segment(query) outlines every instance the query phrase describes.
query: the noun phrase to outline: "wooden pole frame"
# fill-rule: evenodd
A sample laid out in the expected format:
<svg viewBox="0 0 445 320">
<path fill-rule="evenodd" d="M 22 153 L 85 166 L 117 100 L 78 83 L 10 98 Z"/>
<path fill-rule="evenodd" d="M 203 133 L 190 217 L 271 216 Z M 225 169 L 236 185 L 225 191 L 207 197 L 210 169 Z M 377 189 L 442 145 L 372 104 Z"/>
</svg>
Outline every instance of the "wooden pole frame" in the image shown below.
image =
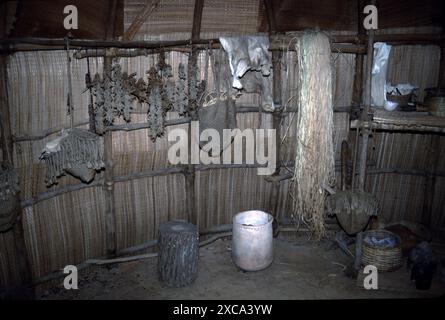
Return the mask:
<svg viewBox="0 0 445 320">
<path fill-rule="evenodd" d="M 22 208 L 20 204 L 20 192 L 16 194 L 14 207 L 16 219 L 15 223 L 9 232 L 13 232 L 15 254 L 18 265 L 18 272 L 20 275 L 21 281 L 11 294 L 12 294 L 12 298 L 25 299 L 34 299 L 34 292 L 31 286 L 32 282 L 32 273 L 25 240 L 24 229 L 22 215 Z M 6 61 L 7 57 L 1 55 L 0 60 L 0 68 L 1 72 L 0 79 L 2 83 L 0 86 L 1 94 L 3 98 L 0 102 L 1 122 L 0 126 L 2 139 L 1 147 L 3 152 L 3 160 L 8 162 L 13 165 L 13 145 L 10 120 L 10 109 L 6 83 L 7 75 Z"/>
<path fill-rule="evenodd" d="M 103 188 L 105 196 L 105 221 L 106 243 L 106 254 L 108 258 L 112 258 L 116 256 L 117 249 L 116 226 L 116 218 L 114 200 L 113 161 L 113 148 L 112 131 L 106 131 L 104 135 L 104 153 L 105 171 Z M 117 4 L 117 0 L 110 1 L 109 10 L 109 23 L 106 28 L 106 36 L 108 40 L 114 38 L 115 32 L 115 21 Z M 114 59 L 110 48 L 106 53 L 104 60 L 104 74 L 105 74 L 111 77 L 112 60 Z"/>
</svg>

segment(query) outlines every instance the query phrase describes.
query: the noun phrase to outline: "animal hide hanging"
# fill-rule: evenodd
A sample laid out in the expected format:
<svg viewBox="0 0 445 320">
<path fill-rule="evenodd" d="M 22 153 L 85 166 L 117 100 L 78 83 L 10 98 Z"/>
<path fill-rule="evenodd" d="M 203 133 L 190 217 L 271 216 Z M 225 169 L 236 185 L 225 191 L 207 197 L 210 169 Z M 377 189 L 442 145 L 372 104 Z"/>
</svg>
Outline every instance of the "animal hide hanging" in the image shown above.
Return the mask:
<svg viewBox="0 0 445 320">
<path fill-rule="evenodd" d="M 269 112 L 274 111 L 276 107 L 273 102 L 272 91 L 271 71 L 272 66 L 270 54 L 268 50 L 269 46 L 269 39 L 265 36 L 242 36 L 238 37 L 221 37 L 220 40 L 222 46 L 227 54 L 232 77 L 232 87 L 247 93 L 259 93 L 262 99 L 261 106 L 264 111 Z"/>
<path fill-rule="evenodd" d="M 4 232 L 10 229 L 13 225 L 16 219 L 17 214 L 21 210 L 15 210 L 16 194 L 20 191 L 18 175 L 12 166 L 5 162 L 0 165 L 0 228 L 0 232 Z"/>
<path fill-rule="evenodd" d="M 99 170 L 104 167 L 103 147 L 101 137 L 87 130 L 74 128 L 66 131 L 62 131 L 59 137 L 47 143 L 40 157 L 45 163 L 47 168 L 46 175 L 46 182 L 48 186 L 57 183 L 57 178 L 68 173 L 79 179 L 85 183 L 89 183 L 94 179 L 96 170 Z"/>
<path fill-rule="evenodd" d="M 230 71 L 228 67 L 224 62 L 226 57 L 223 51 L 218 54 L 212 53 L 211 59 L 206 59 L 211 63 L 213 72 L 214 84 L 213 91 L 209 91 L 205 94 L 203 99 L 199 101 L 198 115 L 199 123 L 199 128 L 200 134 L 208 129 L 216 129 L 221 137 L 219 154 L 215 154 L 215 150 L 206 150 L 207 141 L 202 141 L 198 142 L 202 151 L 209 153 L 210 156 L 219 156 L 223 150 L 230 146 L 231 141 L 223 141 L 223 129 L 233 129 L 237 127 L 235 101 L 231 94 L 231 85 L 229 79 L 230 75 Z"/>
</svg>

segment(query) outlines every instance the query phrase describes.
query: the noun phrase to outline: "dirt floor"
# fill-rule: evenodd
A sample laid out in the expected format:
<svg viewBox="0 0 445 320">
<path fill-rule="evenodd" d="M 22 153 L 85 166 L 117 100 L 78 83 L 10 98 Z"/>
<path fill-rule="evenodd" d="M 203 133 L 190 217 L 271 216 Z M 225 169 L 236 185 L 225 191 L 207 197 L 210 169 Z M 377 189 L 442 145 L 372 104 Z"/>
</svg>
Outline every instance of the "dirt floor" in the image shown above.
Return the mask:
<svg viewBox="0 0 445 320">
<path fill-rule="evenodd" d="M 274 262 L 269 268 L 256 272 L 242 272 L 231 261 L 230 240 L 220 240 L 200 249 L 199 276 L 193 285 L 183 288 L 169 288 L 158 281 L 156 269 L 157 258 L 106 267 L 97 267 L 87 273 L 79 273 L 79 290 L 64 290 L 62 286 L 45 291 L 39 299 L 178 299 L 182 300 L 195 299 L 343 299 L 436 297 L 445 294 L 445 285 L 435 277 L 431 289 L 426 291 L 416 290 L 414 284 L 410 282 L 408 272 L 404 266 L 396 272 L 379 274 L 379 290 L 367 290 L 363 288 L 363 275 L 356 280 L 346 277 L 343 271 L 350 260 L 341 250 L 328 241 L 318 242 L 303 237 L 287 238 L 280 237 L 274 240 Z"/>
</svg>

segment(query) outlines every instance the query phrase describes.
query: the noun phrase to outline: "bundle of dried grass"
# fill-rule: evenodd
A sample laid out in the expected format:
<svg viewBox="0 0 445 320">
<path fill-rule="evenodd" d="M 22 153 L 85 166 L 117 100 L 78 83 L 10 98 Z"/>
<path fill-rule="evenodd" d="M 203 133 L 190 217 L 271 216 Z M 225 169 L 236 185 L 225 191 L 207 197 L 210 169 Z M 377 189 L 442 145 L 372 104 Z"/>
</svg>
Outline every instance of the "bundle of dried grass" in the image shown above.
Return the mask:
<svg viewBox="0 0 445 320">
<path fill-rule="evenodd" d="M 323 189 L 323 185 L 334 185 L 335 175 L 333 141 L 333 117 L 332 94 L 332 76 L 330 56 L 330 43 L 326 35 L 316 32 L 307 32 L 297 41 L 296 48 L 298 56 L 298 103 L 299 107 L 296 124 L 297 140 L 295 166 L 294 174 L 291 185 L 291 193 L 293 200 L 294 217 L 309 227 L 319 240 L 324 234 L 324 209 L 325 193 Z"/>
</svg>

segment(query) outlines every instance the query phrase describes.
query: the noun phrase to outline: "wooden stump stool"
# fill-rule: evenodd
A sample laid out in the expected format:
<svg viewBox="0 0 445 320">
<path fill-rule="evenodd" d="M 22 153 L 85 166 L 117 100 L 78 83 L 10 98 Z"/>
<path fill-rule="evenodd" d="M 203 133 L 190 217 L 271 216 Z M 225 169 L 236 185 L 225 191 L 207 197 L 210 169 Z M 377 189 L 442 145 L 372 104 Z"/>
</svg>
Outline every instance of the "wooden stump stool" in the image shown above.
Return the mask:
<svg viewBox="0 0 445 320">
<path fill-rule="evenodd" d="M 158 238 L 159 253 L 158 260 L 158 272 L 160 281 L 165 283 L 169 286 L 174 287 L 183 287 L 191 284 L 197 278 L 198 268 L 199 234 L 196 226 L 184 221 L 170 221 L 160 226 Z"/>
</svg>

